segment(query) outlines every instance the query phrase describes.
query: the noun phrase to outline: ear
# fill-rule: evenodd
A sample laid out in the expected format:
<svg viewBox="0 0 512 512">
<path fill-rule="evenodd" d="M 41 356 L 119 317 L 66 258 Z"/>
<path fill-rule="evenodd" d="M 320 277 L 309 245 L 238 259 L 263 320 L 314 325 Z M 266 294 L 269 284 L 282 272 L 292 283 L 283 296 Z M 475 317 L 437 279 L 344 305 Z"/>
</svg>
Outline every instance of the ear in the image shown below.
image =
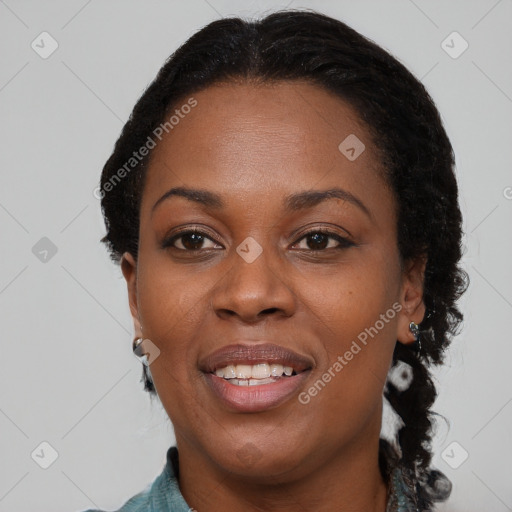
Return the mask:
<svg viewBox="0 0 512 512">
<path fill-rule="evenodd" d="M 121 262 L 121 269 L 127 284 L 128 297 L 130 310 L 134 326 L 134 333 L 136 338 L 142 337 L 142 329 L 140 324 L 138 308 L 137 293 L 137 267 L 135 259 L 131 253 L 126 252 L 122 255 Z"/>
<path fill-rule="evenodd" d="M 415 338 L 409 327 L 410 322 L 414 322 L 419 325 L 424 317 L 426 309 L 423 299 L 424 283 L 424 276 L 427 260 L 426 256 L 422 256 L 415 259 L 405 262 L 402 278 L 402 283 L 400 295 L 400 303 L 402 307 L 398 315 L 398 332 L 397 337 L 398 341 L 404 344 L 411 344 L 415 342 Z"/>
</svg>

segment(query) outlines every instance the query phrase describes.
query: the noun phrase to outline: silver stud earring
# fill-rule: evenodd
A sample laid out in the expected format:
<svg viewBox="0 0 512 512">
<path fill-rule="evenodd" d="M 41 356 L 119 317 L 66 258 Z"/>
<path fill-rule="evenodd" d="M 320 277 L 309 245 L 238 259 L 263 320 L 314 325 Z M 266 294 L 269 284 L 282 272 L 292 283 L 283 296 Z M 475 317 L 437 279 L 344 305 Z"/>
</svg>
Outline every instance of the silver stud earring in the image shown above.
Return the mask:
<svg viewBox="0 0 512 512">
<path fill-rule="evenodd" d="M 414 335 L 415 339 L 415 343 L 414 345 L 418 352 L 422 351 L 421 350 L 420 330 L 418 324 L 414 323 L 416 322 L 411 321 L 409 325 L 409 328 L 412 334 Z"/>
<path fill-rule="evenodd" d="M 152 354 L 145 352 L 149 349 L 143 345 L 144 338 L 140 337 L 139 338 L 135 338 L 132 344 L 132 349 L 134 354 L 137 358 L 143 365 L 144 390 L 149 391 L 154 391 L 154 385 L 149 365 L 148 357 Z"/>
<path fill-rule="evenodd" d="M 412 333 L 414 336 L 416 341 L 418 341 L 419 337 L 419 326 L 415 322 L 411 321 L 409 325 L 409 328 Z"/>
<path fill-rule="evenodd" d="M 148 365 L 147 356 L 145 352 L 145 348 L 143 345 L 144 338 L 140 337 L 135 339 L 134 340 L 132 344 L 132 349 L 134 354 L 137 358 L 141 362 L 146 366 Z"/>
</svg>

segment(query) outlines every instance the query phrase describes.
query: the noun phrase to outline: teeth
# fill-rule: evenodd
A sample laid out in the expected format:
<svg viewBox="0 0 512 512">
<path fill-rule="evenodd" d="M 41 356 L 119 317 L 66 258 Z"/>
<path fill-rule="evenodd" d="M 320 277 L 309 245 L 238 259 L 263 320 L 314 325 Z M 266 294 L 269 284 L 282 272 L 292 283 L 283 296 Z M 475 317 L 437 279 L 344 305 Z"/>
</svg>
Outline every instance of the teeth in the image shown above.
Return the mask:
<svg viewBox="0 0 512 512">
<path fill-rule="evenodd" d="M 259 385 L 268 384 L 275 382 L 275 379 L 271 377 L 263 379 L 250 379 L 249 382 L 249 386 Z"/>
<path fill-rule="evenodd" d="M 252 375 L 252 366 L 250 365 L 237 365 L 236 368 L 236 377 L 239 379 L 250 379 Z"/>
<path fill-rule="evenodd" d="M 274 376 L 281 376 L 283 373 L 283 365 L 279 364 L 271 364 L 270 367 L 271 375 Z"/>
<path fill-rule="evenodd" d="M 222 369 L 223 373 L 224 371 L 224 378 L 236 378 L 236 369 L 234 365 L 230 365 Z"/>
<path fill-rule="evenodd" d="M 287 366 L 280 364 L 259 363 L 254 365 L 241 364 L 237 365 L 229 365 L 223 368 L 219 368 L 215 371 L 215 375 L 230 380 L 230 382 L 239 385 L 251 385 L 262 384 L 264 380 L 268 380 L 270 378 L 273 383 L 272 377 L 280 377 L 284 375 L 289 376 L 293 374 L 293 367 Z M 251 380 L 257 380 L 257 382 L 251 384 Z M 247 380 L 248 384 L 243 383 L 239 383 Z"/>
<path fill-rule="evenodd" d="M 252 367 L 251 376 L 256 379 L 264 379 L 270 377 L 271 373 L 269 364 L 265 363 L 254 365 Z"/>
<path fill-rule="evenodd" d="M 248 379 L 244 380 L 240 379 L 229 379 L 229 383 L 232 384 L 239 386 L 250 386 L 263 385 L 272 383 L 277 381 L 274 378 L 270 377 L 269 378 L 263 379 Z"/>
</svg>

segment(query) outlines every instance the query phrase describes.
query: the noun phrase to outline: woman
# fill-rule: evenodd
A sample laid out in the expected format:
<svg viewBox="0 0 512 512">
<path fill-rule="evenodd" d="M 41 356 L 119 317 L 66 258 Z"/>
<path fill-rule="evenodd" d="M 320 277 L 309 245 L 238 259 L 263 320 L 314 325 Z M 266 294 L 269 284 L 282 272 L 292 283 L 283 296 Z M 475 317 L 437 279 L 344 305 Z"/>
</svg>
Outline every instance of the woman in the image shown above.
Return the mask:
<svg viewBox="0 0 512 512">
<path fill-rule="evenodd" d="M 452 148 L 431 98 L 420 83 L 392 56 L 341 22 L 311 11 L 282 11 L 254 23 L 235 18 L 216 21 L 199 31 L 171 56 L 137 104 L 103 170 L 101 182 L 102 207 L 108 231 L 104 240 L 126 279 L 135 332 L 134 350 L 143 360 L 145 389 L 160 399 L 174 426 L 177 446 L 169 448 L 166 468 L 153 484 L 127 502 L 119 511 L 334 511 L 426 511 L 449 496 L 452 484 L 438 471 L 431 469 L 431 407 L 437 394 L 428 367 L 439 363 L 462 317 L 455 303 L 466 287 L 466 276 L 458 265 L 461 254 L 461 222 Z M 395 416 L 396 435 L 382 426 Z"/>
</svg>

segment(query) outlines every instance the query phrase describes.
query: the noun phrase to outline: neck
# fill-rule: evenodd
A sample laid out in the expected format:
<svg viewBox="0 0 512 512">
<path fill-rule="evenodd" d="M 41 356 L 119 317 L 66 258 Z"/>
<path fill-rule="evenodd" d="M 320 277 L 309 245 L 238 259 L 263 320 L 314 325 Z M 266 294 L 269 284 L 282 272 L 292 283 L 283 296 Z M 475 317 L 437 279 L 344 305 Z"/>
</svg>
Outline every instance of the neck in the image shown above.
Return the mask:
<svg viewBox="0 0 512 512">
<path fill-rule="evenodd" d="M 180 457 L 180 489 L 187 503 L 198 512 L 223 512 L 227 510 L 241 510 L 252 512 L 264 510 L 270 512 L 289 512 L 299 510 L 314 510 L 318 512 L 325 512 L 336 510 L 347 512 L 385 512 L 387 499 L 387 488 L 380 471 L 378 461 L 378 435 L 375 443 L 368 443 L 368 437 L 335 453 L 329 453 L 328 449 L 323 453 L 310 454 L 300 466 L 279 474 L 254 477 L 241 476 L 218 467 L 204 455 L 204 451 L 195 449 L 182 438 L 177 435 L 177 444 Z"/>
</svg>

